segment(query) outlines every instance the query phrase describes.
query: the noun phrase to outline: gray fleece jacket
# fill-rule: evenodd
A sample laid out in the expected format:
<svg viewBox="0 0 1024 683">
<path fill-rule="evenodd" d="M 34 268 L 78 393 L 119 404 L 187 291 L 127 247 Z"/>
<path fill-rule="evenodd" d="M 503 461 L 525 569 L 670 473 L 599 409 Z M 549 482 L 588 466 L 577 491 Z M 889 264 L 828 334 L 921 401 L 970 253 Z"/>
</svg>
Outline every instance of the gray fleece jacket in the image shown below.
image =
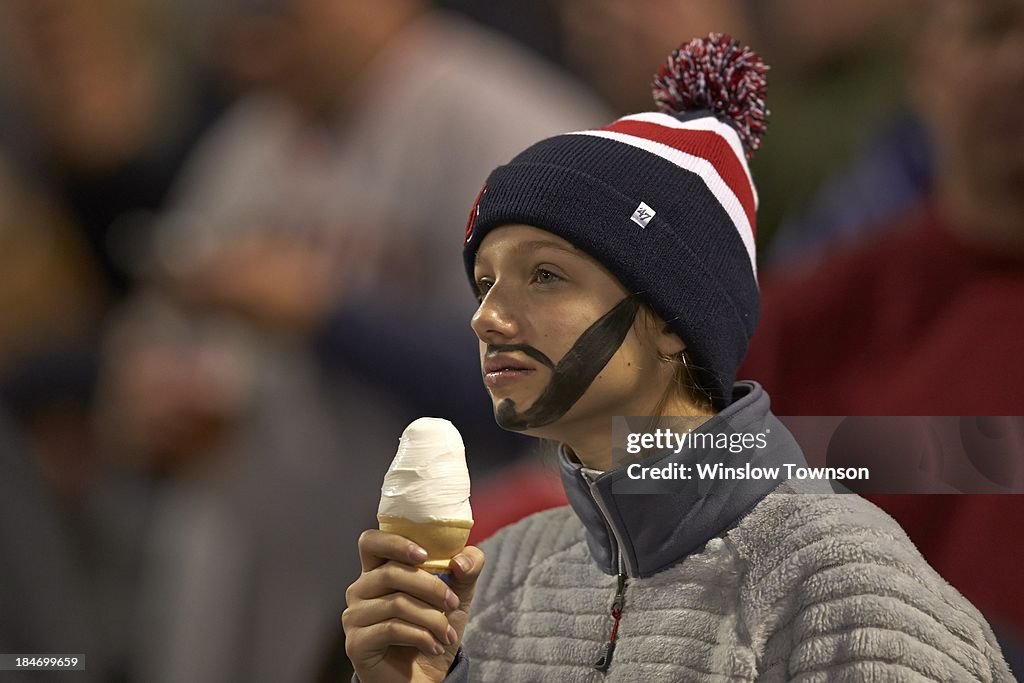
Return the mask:
<svg viewBox="0 0 1024 683">
<path fill-rule="evenodd" d="M 571 506 L 539 513 L 508 527 L 483 544 L 488 563 L 479 581 L 463 646 L 446 681 L 559 682 L 634 681 L 1013 681 L 991 630 L 982 615 L 927 564 L 895 521 L 865 499 L 796 481 L 706 481 L 661 494 L 632 495 L 623 491 L 623 469 L 592 476 L 562 453 L 559 465 Z M 735 428 L 757 431 L 770 423 L 783 447 L 756 452 L 757 465 L 802 461 L 797 445 L 770 413 L 768 395 L 754 382 L 736 384 L 736 401 L 718 416 Z M 656 464 L 707 460 L 711 453 L 685 450 L 651 458 Z M 749 452 L 735 455 L 738 466 L 750 458 Z"/>
</svg>

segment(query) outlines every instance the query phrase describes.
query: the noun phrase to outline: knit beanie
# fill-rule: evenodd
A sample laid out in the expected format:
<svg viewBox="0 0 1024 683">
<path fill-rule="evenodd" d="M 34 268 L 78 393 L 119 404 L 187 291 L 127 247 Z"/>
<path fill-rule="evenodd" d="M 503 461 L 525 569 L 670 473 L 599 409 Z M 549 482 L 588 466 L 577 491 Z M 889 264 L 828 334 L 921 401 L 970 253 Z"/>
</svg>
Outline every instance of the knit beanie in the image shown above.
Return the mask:
<svg viewBox="0 0 1024 683">
<path fill-rule="evenodd" d="M 645 301 L 684 341 L 699 387 L 710 394 L 715 409 L 722 409 L 732 401 L 732 384 L 758 320 L 760 296 L 756 277 L 755 226 L 757 195 L 746 160 L 759 146 L 768 114 L 764 102 L 766 66 L 755 53 L 723 34 L 712 34 L 704 39 L 695 39 L 674 51 L 655 77 L 651 88 L 659 111 L 626 116 L 601 129 L 574 132 L 549 138 L 533 145 L 490 174 L 471 211 L 464 241 L 464 262 L 472 284 L 476 252 L 488 231 L 507 224 L 528 224 L 556 234 L 602 263 L 625 287 Z"/>
</svg>

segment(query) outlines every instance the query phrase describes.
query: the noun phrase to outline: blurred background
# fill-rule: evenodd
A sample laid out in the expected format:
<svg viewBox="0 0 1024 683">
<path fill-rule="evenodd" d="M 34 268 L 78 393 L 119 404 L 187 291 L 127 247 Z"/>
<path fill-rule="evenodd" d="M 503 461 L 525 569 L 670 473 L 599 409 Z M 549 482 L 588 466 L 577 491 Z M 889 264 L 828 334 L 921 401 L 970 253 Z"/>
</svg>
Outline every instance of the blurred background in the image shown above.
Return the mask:
<svg viewBox="0 0 1024 683">
<path fill-rule="evenodd" d="M 847 4 L 799 0 L 207 0 L 8 0 L 0 5 L 0 653 L 85 653 L 84 682 L 347 681 L 340 621 L 345 589 L 359 572 L 355 538 L 374 522 L 379 486 L 405 423 L 424 414 L 451 418 L 467 439 L 478 541 L 510 521 L 565 500 L 552 470 L 528 442 L 496 428 L 480 378 L 460 246 L 468 210 L 489 170 L 550 134 L 607 124 L 618 115 L 652 109 L 648 84 L 664 57 L 682 41 L 715 29 L 753 46 L 769 63 L 770 130 L 753 164 L 758 190 L 763 321 L 742 376 L 764 380 L 779 415 L 1022 415 L 1024 290 L 1024 3 L 1020 0 L 865 0 Z M 872 496 L 901 522 L 928 560 L 988 616 L 1016 668 L 1024 641 L 1024 499 L 1008 496 Z M 46 674 L 3 673 L 3 680 L 47 681 Z"/>
</svg>

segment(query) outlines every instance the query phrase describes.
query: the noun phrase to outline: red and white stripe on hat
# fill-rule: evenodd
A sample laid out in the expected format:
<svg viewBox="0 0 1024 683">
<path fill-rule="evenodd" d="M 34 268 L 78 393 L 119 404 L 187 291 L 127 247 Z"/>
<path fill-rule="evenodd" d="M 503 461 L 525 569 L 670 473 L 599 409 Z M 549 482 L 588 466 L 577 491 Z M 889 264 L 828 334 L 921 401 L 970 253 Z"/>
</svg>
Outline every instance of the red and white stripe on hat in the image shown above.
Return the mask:
<svg viewBox="0 0 1024 683">
<path fill-rule="evenodd" d="M 732 127 L 711 116 L 682 121 L 670 115 L 652 112 L 626 116 L 601 129 L 578 131 L 571 134 L 599 137 L 617 141 L 655 155 L 699 176 L 730 218 L 746 249 L 755 278 L 757 273 L 755 243 L 757 195 L 738 134 Z"/>
</svg>

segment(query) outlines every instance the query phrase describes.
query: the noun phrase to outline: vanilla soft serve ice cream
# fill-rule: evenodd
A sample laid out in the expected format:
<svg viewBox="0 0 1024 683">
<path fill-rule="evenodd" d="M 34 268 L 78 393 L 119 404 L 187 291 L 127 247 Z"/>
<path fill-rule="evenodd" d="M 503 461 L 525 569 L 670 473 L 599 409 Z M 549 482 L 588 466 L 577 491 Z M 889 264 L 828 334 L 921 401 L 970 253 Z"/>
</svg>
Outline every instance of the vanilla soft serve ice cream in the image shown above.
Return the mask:
<svg viewBox="0 0 1024 683">
<path fill-rule="evenodd" d="M 400 518 L 411 522 L 426 523 L 453 520 L 472 521 L 472 513 L 469 501 L 470 481 L 465 455 L 465 448 L 461 435 L 452 423 L 445 419 L 424 417 L 416 420 L 407 427 L 401 436 L 397 452 L 385 476 L 377 517 Z"/>
</svg>

